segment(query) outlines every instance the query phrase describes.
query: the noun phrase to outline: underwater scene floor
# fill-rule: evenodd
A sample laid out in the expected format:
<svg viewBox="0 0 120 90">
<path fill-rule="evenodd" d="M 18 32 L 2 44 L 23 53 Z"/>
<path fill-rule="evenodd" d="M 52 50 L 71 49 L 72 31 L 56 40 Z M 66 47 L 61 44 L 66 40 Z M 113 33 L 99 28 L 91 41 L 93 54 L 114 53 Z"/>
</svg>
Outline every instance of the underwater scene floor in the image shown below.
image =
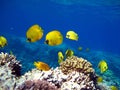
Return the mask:
<svg viewBox="0 0 120 90">
<path fill-rule="evenodd" d="M 42 75 L 39 73 L 45 74 L 47 75 L 43 77 L 41 80 L 47 80 L 48 82 L 44 81 L 41 82 L 45 83 L 51 88 L 46 90 L 120 90 L 120 67 L 119 69 L 120 63 L 120 55 L 115 54 L 101 51 L 90 50 L 88 51 L 77 50 L 73 47 L 64 43 L 61 45 L 52 47 L 47 45 L 40 42 L 34 43 L 30 43 L 26 42 L 26 39 L 21 37 L 14 37 L 8 36 L 8 45 L 3 48 L 0 49 L 0 60 L 3 60 L 2 58 L 6 57 L 18 60 L 19 61 L 13 61 L 16 63 L 21 65 L 20 73 L 15 75 L 18 75 L 19 80 L 17 80 L 10 74 L 6 74 L 4 73 L 9 72 L 7 65 L 10 66 L 11 64 L 12 68 L 14 64 L 10 63 L 8 64 L 4 64 L 4 68 L 2 65 L 1 63 L 0 67 L 1 68 L 0 75 L 0 90 L 29 90 L 26 85 L 26 82 L 29 86 L 29 84 L 32 85 L 34 83 L 36 86 L 36 82 L 38 85 L 39 80 L 33 81 L 32 80 L 32 84 L 31 83 L 29 80 L 33 78 L 32 76 L 34 76 L 33 74 L 37 75 L 36 77 L 39 79 L 37 76 Z M 62 72 L 57 68 L 59 67 L 63 67 L 58 64 L 58 52 L 60 51 L 64 53 L 65 53 L 67 49 L 70 49 L 74 51 L 74 55 L 73 59 L 77 57 L 77 59 L 80 58 L 82 58 L 86 60 L 92 64 L 92 66 L 94 69 L 97 76 L 101 77 L 102 81 L 101 80 L 97 82 L 99 87 L 100 88 L 96 88 L 96 86 L 92 86 L 95 88 L 90 88 L 90 87 L 86 89 L 86 88 L 83 89 L 75 84 L 74 86 L 79 87 L 79 89 L 74 89 L 73 87 L 69 87 L 69 89 L 65 87 L 68 83 L 65 83 L 60 86 L 64 81 L 65 80 L 69 77 L 73 75 L 77 75 L 77 72 L 73 72 L 68 76 L 66 76 L 62 74 L 60 74 Z M 34 67 L 34 62 L 38 62 L 36 61 L 40 61 L 45 63 L 49 65 L 51 69 L 50 69 L 49 73 L 46 74 L 47 73 L 46 72 L 36 69 L 35 65 Z M 98 67 L 98 63 L 102 60 L 104 60 L 106 61 L 108 65 L 108 69 L 106 72 L 102 73 L 100 73 L 100 71 Z M 55 75 L 60 75 L 58 74 L 62 75 L 64 76 L 64 80 L 60 82 L 57 82 L 53 85 L 57 86 L 57 88 L 47 84 L 51 79 L 54 81 L 55 79 Z M 13 85 L 14 89 L 9 86 L 10 84 L 8 83 L 13 82 L 7 79 L 9 78 L 13 78 L 11 79 L 17 84 Z M 88 76 L 81 74 L 80 74 L 84 78 Z M 19 69 L 20 68 L 19 66 L 15 66 Z M 48 76 L 51 76 L 50 79 L 48 79 Z M 13 56 L 12 57 L 8 55 L 15 55 Z M 33 90 L 38 90 L 36 89 L 30 89 Z M 16 81 L 16 82 L 14 81 L 15 79 Z M 6 55 L 4 54 L 7 53 Z M 12 74 L 14 73 L 13 71 Z M 26 77 L 27 79 L 24 78 Z M 27 80 L 29 81 L 24 81 Z M 41 90 L 43 89 L 38 89 Z M 24 82 L 24 86 L 23 84 Z"/>
</svg>

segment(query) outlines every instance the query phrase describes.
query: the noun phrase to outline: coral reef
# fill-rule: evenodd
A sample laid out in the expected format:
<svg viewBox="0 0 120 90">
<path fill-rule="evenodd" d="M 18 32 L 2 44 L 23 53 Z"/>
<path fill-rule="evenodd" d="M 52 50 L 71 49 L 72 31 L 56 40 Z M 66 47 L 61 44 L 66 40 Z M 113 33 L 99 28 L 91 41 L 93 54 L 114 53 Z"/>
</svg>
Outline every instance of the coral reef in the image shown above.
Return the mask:
<svg viewBox="0 0 120 90">
<path fill-rule="evenodd" d="M 50 83 L 46 81 L 42 80 L 43 81 L 39 80 L 29 80 L 27 81 L 26 81 L 20 86 L 15 89 L 18 90 L 58 90 L 56 86 L 55 88 L 55 85 L 53 85 Z"/>
<path fill-rule="evenodd" d="M 86 60 L 82 58 L 79 58 L 75 56 L 70 56 L 72 57 L 68 57 L 65 61 L 60 64 L 60 68 L 64 74 L 67 74 L 72 72 L 73 71 L 77 71 L 85 74 L 89 74 L 94 72 L 94 69 L 92 68 L 92 64 Z"/>
<path fill-rule="evenodd" d="M 77 58 L 79 57 L 73 56 L 68 58 L 64 61 L 61 63 L 60 67 L 52 68 L 48 71 L 43 71 L 36 68 L 32 69 L 32 70 L 25 73 L 24 75 L 17 77 L 15 76 L 19 76 L 15 74 L 18 70 L 15 68 L 13 67 L 17 67 L 18 64 L 20 68 L 21 67 L 20 62 L 16 60 L 15 56 L 14 55 L 10 55 L 6 53 L 1 53 L 0 56 L 0 90 L 110 90 L 110 87 L 105 84 L 103 79 L 103 83 L 98 83 L 96 82 L 97 78 L 96 73 L 95 74 L 93 67 L 92 69 L 92 64 L 86 60 L 82 58 Z M 16 70 L 17 71 L 13 73 L 14 70 Z"/>
<path fill-rule="evenodd" d="M 16 83 L 16 79 L 15 75 L 13 75 L 11 70 L 8 66 L 8 63 L 3 66 L 0 66 L 0 90 L 14 90 Z"/>
<path fill-rule="evenodd" d="M 44 80 L 50 82 L 48 83 L 53 83 L 55 86 L 61 90 L 73 90 L 73 88 L 76 88 L 75 90 L 83 90 L 83 89 L 86 90 L 93 90 L 97 89 L 96 85 L 94 81 L 95 80 L 91 80 L 90 75 L 86 75 L 83 73 L 79 73 L 81 72 L 74 71 L 66 75 L 63 73 L 62 72 L 60 69 L 60 68 L 57 67 L 57 68 L 49 70 L 50 71 L 41 71 L 37 69 L 31 69 L 33 70 L 28 72 L 17 81 L 17 85 L 20 86 L 24 83 L 26 82 L 24 81 L 33 80 Z M 79 86 L 79 88 L 77 87 L 75 86 Z"/>
<path fill-rule="evenodd" d="M 2 52 L 1 51 L 0 58 L 0 66 L 2 66 L 6 64 L 7 64 L 9 68 L 10 68 L 12 72 L 11 73 L 17 76 L 20 76 L 21 74 L 21 65 L 19 61 L 15 59 L 17 58 L 13 55 L 10 55 L 6 53 L 5 54 Z"/>
</svg>

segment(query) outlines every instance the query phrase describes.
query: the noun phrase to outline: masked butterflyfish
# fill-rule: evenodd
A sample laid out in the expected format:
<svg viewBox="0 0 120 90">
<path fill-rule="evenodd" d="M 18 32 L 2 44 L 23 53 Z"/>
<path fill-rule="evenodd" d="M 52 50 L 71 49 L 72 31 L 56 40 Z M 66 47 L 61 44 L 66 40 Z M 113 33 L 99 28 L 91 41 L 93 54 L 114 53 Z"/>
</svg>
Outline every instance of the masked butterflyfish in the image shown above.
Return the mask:
<svg viewBox="0 0 120 90">
<path fill-rule="evenodd" d="M 98 65 L 98 69 L 99 68 L 101 73 L 104 73 L 108 68 L 108 66 L 105 60 L 101 60 Z"/>
<path fill-rule="evenodd" d="M 35 67 L 40 70 L 46 71 L 50 70 L 50 69 L 49 65 L 43 62 L 37 61 L 39 62 L 34 62 Z"/>
<path fill-rule="evenodd" d="M 47 44 L 51 46 L 60 45 L 63 41 L 63 36 L 59 31 L 55 30 L 52 30 L 54 31 L 49 31 L 51 32 L 47 33 L 45 41 L 45 44 Z"/>
<path fill-rule="evenodd" d="M 78 41 L 78 34 L 73 31 L 68 31 L 66 34 L 66 38 L 71 39 L 69 40 L 74 40 Z"/>
<path fill-rule="evenodd" d="M 27 41 L 30 42 L 35 42 L 41 39 L 43 35 L 43 31 L 41 27 L 39 25 L 35 24 L 36 25 L 31 26 L 26 33 Z"/>
<path fill-rule="evenodd" d="M 60 50 L 58 53 L 58 63 L 61 64 L 59 63 L 63 62 L 64 58 L 63 54 Z"/>
<path fill-rule="evenodd" d="M 67 49 L 65 53 L 66 58 L 69 57 L 73 56 L 74 54 L 74 53 L 71 49 Z"/>
<path fill-rule="evenodd" d="M 6 44 L 7 46 L 7 40 L 4 36 L 0 36 L 0 48 L 3 48 Z"/>
</svg>

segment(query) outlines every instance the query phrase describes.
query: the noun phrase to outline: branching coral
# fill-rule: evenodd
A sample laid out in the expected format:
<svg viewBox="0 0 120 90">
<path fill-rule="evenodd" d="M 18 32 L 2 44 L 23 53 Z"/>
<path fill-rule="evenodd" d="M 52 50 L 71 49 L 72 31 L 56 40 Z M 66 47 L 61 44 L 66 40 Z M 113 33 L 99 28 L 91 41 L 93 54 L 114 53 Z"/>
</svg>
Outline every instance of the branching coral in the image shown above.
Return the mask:
<svg viewBox="0 0 120 90">
<path fill-rule="evenodd" d="M 70 56 L 72 57 L 68 57 L 65 61 L 60 64 L 60 68 L 64 74 L 67 74 L 73 72 L 71 71 L 76 71 L 86 74 L 95 72 L 94 71 L 93 67 L 92 69 L 92 64 L 86 60 L 82 58 L 79 58 L 75 56 Z"/>
<path fill-rule="evenodd" d="M 10 55 L 6 53 L 4 54 L 5 53 L 1 53 L 0 56 L 0 66 L 2 66 L 6 64 L 7 64 L 10 69 L 11 69 L 12 73 L 13 74 L 17 76 L 20 76 L 21 74 L 20 70 L 21 72 L 21 65 L 19 61 L 17 61 L 15 56 L 14 55 Z"/>
</svg>

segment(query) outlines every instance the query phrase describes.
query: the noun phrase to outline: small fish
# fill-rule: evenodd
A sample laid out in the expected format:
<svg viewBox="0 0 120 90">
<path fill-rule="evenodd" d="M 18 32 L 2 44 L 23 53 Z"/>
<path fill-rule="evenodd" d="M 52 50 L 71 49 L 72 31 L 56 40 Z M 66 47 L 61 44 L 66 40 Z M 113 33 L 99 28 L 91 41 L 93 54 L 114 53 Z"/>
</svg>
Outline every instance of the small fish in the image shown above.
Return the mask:
<svg viewBox="0 0 120 90">
<path fill-rule="evenodd" d="M 10 55 L 13 55 L 13 53 L 10 49 L 10 53 L 9 51 Z"/>
<path fill-rule="evenodd" d="M 43 62 L 37 61 L 39 62 L 34 62 L 35 67 L 40 70 L 46 71 L 50 70 L 50 69 L 49 65 Z"/>
<path fill-rule="evenodd" d="M 103 82 L 103 79 L 100 75 L 97 79 L 97 82 Z"/>
<path fill-rule="evenodd" d="M 85 51 L 88 52 L 91 50 L 88 48 L 87 47 Z"/>
<path fill-rule="evenodd" d="M 54 46 L 62 44 L 63 40 L 63 36 L 60 31 L 56 30 L 52 30 L 54 31 L 49 31 L 51 32 L 47 33 L 45 41 L 45 44 L 47 44 L 51 46 Z"/>
<path fill-rule="evenodd" d="M 67 49 L 65 53 L 66 58 L 69 57 L 73 56 L 74 54 L 74 53 L 71 49 Z"/>
<path fill-rule="evenodd" d="M 36 25 L 31 26 L 26 33 L 27 41 L 30 42 L 35 42 L 41 39 L 43 35 L 43 31 L 41 27 L 39 25 L 35 24 Z"/>
<path fill-rule="evenodd" d="M 0 36 L 0 48 L 2 48 L 7 45 L 7 40 L 4 36 Z"/>
<path fill-rule="evenodd" d="M 63 54 L 60 50 L 58 53 L 58 63 L 61 64 L 59 63 L 63 62 L 64 58 Z"/>
<path fill-rule="evenodd" d="M 81 51 L 84 49 L 82 47 L 78 47 L 78 50 Z"/>
<path fill-rule="evenodd" d="M 74 40 L 78 41 L 78 34 L 73 31 L 68 31 L 66 34 L 66 38 L 71 39 L 69 40 Z"/>
<path fill-rule="evenodd" d="M 115 86 L 113 85 L 109 87 L 111 88 L 109 89 L 113 90 L 117 90 L 119 89 Z"/>
<path fill-rule="evenodd" d="M 99 70 L 100 68 L 101 73 L 104 73 L 108 68 L 108 66 L 105 60 L 101 60 L 98 65 Z"/>
<path fill-rule="evenodd" d="M 114 85 L 110 86 L 111 90 L 117 90 L 119 89 L 115 86 Z"/>
</svg>

